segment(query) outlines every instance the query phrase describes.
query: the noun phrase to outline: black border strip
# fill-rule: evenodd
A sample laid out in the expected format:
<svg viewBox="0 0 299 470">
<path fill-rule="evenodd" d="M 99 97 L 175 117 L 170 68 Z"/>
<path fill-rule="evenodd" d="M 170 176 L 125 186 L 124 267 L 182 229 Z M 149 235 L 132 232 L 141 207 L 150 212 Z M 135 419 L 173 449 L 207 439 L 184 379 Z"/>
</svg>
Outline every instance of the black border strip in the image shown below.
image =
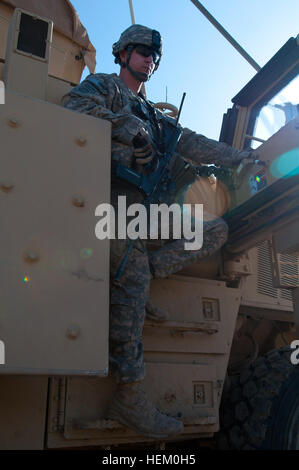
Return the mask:
<svg viewBox="0 0 299 470">
<path fill-rule="evenodd" d="M 248 83 L 232 100 L 233 103 L 241 106 L 248 107 L 258 99 L 271 85 L 274 82 L 287 70 L 293 66 L 292 70 L 273 88 L 265 95 L 259 105 L 262 106 L 266 103 L 281 89 L 295 77 L 299 74 L 299 64 L 295 64 L 299 59 L 299 45 L 296 39 L 292 37 L 285 44 L 264 66 Z"/>
</svg>

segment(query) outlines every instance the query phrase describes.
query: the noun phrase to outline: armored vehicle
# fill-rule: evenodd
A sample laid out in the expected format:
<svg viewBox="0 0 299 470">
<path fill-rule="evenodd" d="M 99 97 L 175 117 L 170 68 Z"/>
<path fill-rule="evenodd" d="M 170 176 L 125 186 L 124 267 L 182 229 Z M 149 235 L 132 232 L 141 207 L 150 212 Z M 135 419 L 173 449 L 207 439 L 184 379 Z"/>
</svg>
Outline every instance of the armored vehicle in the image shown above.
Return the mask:
<svg viewBox="0 0 299 470">
<path fill-rule="evenodd" d="M 73 112 L 61 106 L 61 98 L 80 81 L 85 64 L 94 72 L 95 50 L 69 1 L 41 2 L 34 0 L 1 0 L 0 5 L 0 79 L 5 85 L 5 104 L 0 105 L 1 166 L 0 187 L 1 240 L 0 249 L 0 385 L 0 449 L 43 449 L 128 446 L 167 446 L 169 441 L 155 442 L 105 417 L 115 387 L 108 369 L 109 241 L 95 238 L 95 209 L 101 202 L 108 203 L 110 196 L 110 154 L 111 126 L 109 122 Z M 169 320 L 159 323 L 146 320 L 143 334 L 147 374 L 145 381 L 149 396 L 159 409 L 182 420 L 186 429 L 175 441 L 217 442 L 220 447 L 242 448 L 298 449 L 299 405 L 296 330 L 299 320 L 298 242 L 299 222 L 299 129 L 298 104 L 290 101 L 290 90 L 298 89 L 299 37 L 291 38 L 233 99 L 233 107 L 225 114 L 220 139 L 239 149 L 258 146 L 259 159 L 268 165 L 243 163 L 221 181 L 213 176 L 198 179 L 188 191 L 185 201 L 204 203 L 209 211 L 225 217 L 230 229 L 229 240 L 222 251 L 166 279 L 151 282 L 151 300 L 171 313 Z M 265 137 L 264 128 L 269 112 L 276 113 L 275 125 Z"/>
</svg>

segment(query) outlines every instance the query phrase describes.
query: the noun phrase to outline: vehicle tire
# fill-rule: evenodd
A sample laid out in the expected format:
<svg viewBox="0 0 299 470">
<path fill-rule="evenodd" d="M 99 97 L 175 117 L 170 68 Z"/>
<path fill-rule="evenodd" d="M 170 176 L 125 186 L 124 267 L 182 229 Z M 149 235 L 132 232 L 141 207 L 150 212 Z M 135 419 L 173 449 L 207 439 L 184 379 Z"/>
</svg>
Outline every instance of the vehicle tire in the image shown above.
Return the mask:
<svg viewBox="0 0 299 470">
<path fill-rule="evenodd" d="M 216 439 L 218 449 L 277 449 L 281 450 L 290 449 L 299 449 L 299 368 L 291 363 L 290 358 L 292 351 L 288 346 L 277 350 L 271 351 L 264 356 L 257 359 L 247 368 L 238 375 L 232 377 L 228 392 L 223 397 L 220 410 L 220 430 Z"/>
</svg>

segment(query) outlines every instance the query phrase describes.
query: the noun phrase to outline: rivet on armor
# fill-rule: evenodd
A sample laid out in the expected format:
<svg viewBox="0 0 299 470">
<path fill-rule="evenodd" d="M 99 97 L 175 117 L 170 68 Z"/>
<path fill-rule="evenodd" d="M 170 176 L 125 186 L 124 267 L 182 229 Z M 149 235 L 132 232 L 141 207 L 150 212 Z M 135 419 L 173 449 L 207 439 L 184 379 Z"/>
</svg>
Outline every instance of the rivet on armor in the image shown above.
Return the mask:
<svg viewBox="0 0 299 470">
<path fill-rule="evenodd" d="M 66 336 L 70 339 L 76 339 L 80 334 L 80 328 L 76 325 L 72 325 L 70 326 L 69 326 L 66 332 Z"/>
<path fill-rule="evenodd" d="M 4 192 L 10 192 L 13 188 L 14 187 L 13 184 L 6 182 L 7 183 L 2 183 L 1 186 L 1 190 Z"/>
<path fill-rule="evenodd" d="M 77 146 L 78 144 L 80 147 L 84 147 L 86 145 L 87 141 L 85 138 L 80 138 L 76 139 Z"/>
<path fill-rule="evenodd" d="M 77 207 L 84 207 L 85 205 L 85 201 L 83 197 L 79 196 L 74 196 L 72 200 L 72 204 Z"/>
<path fill-rule="evenodd" d="M 39 259 L 39 255 L 37 253 L 33 252 L 27 252 L 24 254 L 24 258 L 26 262 L 30 263 L 34 263 L 38 261 Z"/>
<path fill-rule="evenodd" d="M 13 128 L 15 128 L 19 127 L 20 124 L 14 119 L 9 119 L 8 121 L 8 125 Z"/>
</svg>

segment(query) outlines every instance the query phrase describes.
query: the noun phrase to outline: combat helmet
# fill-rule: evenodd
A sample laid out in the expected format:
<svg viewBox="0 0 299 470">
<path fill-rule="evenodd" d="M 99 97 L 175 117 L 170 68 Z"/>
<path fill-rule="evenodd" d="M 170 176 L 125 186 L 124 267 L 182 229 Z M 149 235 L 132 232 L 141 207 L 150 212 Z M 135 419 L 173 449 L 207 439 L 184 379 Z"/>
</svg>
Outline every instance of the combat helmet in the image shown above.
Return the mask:
<svg viewBox="0 0 299 470">
<path fill-rule="evenodd" d="M 162 54 L 162 41 L 160 33 L 147 27 L 138 24 L 134 24 L 127 28 L 121 35 L 118 41 L 114 43 L 112 48 L 112 52 L 115 57 L 115 62 L 123 66 L 128 68 L 131 72 L 133 72 L 128 65 L 129 63 L 131 53 L 135 46 L 140 45 L 144 45 L 149 47 L 155 51 L 159 55 L 159 59 L 155 65 L 154 72 L 159 68 L 160 61 Z M 122 63 L 119 53 L 124 50 L 128 50 L 129 52 L 126 64 Z"/>
</svg>

